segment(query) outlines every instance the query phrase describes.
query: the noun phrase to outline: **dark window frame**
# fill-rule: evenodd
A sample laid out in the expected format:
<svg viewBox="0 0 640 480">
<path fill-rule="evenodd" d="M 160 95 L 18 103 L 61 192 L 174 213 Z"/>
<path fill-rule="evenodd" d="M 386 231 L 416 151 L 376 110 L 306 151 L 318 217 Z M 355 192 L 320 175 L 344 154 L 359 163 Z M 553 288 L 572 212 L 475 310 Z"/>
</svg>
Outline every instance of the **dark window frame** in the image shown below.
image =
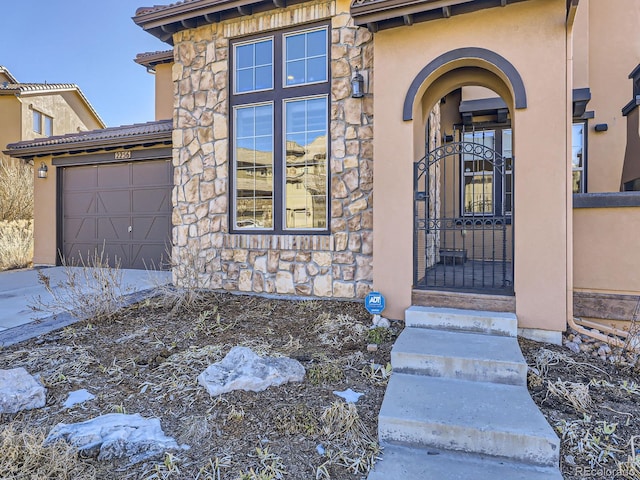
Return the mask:
<svg viewBox="0 0 640 480">
<path fill-rule="evenodd" d="M 464 190 L 464 158 L 462 153 L 459 157 L 460 167 L 459 212 L 461 218 L 483 218 L 502 217 L 506 218 L 507 224 L 511 224 L 511 219 L 513 215 L 514 187 L 514 167 L 513 144 L 513 127 L 510 121 L 506 124 L 504 123 L 488 122 L 473 125 L 473 129 L 465 131 L 459 130 L 461 138 L 454 141 L 463 141 L 462 135 L 466 133 L 486 131 L 494 131 L 494 146 L 493 150 L 500 153 L 504 161 L 503 132 L 510 129 L 512 133 L 512 144 L 511 167 L 510 171 L 512 185 L 511 190 L 512 200 L 511 211 L 506 211 L 504 203 L 506 174 L 506 162 L 504 165 L 503 182 L 495 182 L 496 177 L 495 168 L 493 174 L 493 209 L 492 213 L 465 213 L 464 206 L 465 193 Z M 456 124 L 455 127 L 460 129 L 465 128 L 462 124 Z"/>
<path fill-rule="evenodd" d="M 331 28 L 329 22 L 321 22 L 241 37 L 229 41 L 229 113 L 228 117 L 229 145 L 229 232 L 233 234 L 305 235 L 329 235 L 331 222 L 331 187 L 330 157 L 331 73 Z M 284 202 L 286 186 L 285 172 L 286 168 L 284 154 L 286 148 L 284 126 L 284 118 L 285 100 L 303 99 L 323 96 L 327 98 L 327 117 L 326 121 L 327 141 L 327 161 L 326 227 L 322 229 L 285 229 L 286 216 L 284 209 Z M 267 229 L 260 228 L 240 229 L 235 227 L 237 213 L 235 209 L 236 194 L 234 185 L 235 181 L 235 134 L 234 130 L 235 108 L 266 103 L 271 103 L 273 107 L 273 228 Z M 327 34 L 327 82 L 290 86 L 285 86 L 284 77 L 284 35 L 325 27 Z M 235 45 L 262 39 L 273 38 L 273 89 L 234 94 L 235 70 L 234 57 Z"/>
<path fill-rule="evenodd" d="M 588 177 L 588 119 L 580 118 L 574 118 L 572 122 L 572 139 L 571 137 L 572 149 L 573 147 L 573 126 L 577 124 L 583 124 L 583 146 L 582 144 L 583 154 L 581 172 L 581 190 L 578 192 L 572 192 L 573 194 L 577 194 L 588 193 L 587 183 Z M 572 168 L 572 186 L 573 184 L 573 173 L 575 170 L 571 164 Z"/>
</svg>

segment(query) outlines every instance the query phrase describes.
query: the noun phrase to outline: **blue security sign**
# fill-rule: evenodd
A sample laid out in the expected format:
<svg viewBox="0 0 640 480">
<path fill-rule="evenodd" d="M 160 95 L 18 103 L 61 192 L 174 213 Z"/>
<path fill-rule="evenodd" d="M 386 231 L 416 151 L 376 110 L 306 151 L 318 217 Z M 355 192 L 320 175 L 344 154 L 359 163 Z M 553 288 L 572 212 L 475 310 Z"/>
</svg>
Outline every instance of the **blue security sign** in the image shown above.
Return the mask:
<svg viewBox="0 0 640 480">
<path fill-rule="evenodd" d="M 385 308 L 385 297 L 379 292 L 374 292 L 369 293 L 365 298 L 365 307 L 370 314 L 376 315 L 382 313 Z"/>
</svg>

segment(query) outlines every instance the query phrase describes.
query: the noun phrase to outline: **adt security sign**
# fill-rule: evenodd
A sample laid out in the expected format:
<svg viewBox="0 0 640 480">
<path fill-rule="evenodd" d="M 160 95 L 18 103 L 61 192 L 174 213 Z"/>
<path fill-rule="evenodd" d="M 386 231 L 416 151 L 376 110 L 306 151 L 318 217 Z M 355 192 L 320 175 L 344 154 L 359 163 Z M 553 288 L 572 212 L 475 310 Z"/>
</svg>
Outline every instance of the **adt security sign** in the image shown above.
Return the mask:
<svg viewBox="0 0 640 480">
<path fill-rule="evenodd" d="M 374 315 L 381 314 L 385 308 L 385 297 L 379 292 L 373 292 L 369 293 L 365 298 L 365 307 L 368 311 L 370 313 Z"/>
</svg>

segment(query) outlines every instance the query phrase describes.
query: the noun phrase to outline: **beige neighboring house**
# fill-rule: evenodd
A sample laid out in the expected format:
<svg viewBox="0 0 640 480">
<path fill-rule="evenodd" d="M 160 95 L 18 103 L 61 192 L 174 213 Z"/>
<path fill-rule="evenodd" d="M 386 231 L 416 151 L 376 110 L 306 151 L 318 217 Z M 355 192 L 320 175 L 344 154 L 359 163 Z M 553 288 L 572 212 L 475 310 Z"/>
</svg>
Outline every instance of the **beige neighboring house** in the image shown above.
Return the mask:
<svg viewBox="0 0 640 480">
<path fill-rule="evenodd" d="M 175 261 L 196 266 L 197 272 L 173 270 L 178 285 L 196 274 L 203 286 L 237 292 L 362 300 L 372 289 L 387 296 L 385 316 L 401 320 L 410 305 L 432 305 L 516 312 L 522 334 L 557 342 L 574 315 L 609 323 L 637 317 L 640 294 L 640 132 L 640 35 L 640 3 L 636 0 L 427 0 L 420 2 L 397 0 L 189 0 L 139 9 L 133 19 L 140 27 L 169 44 L 173 50 L 140 55 L 136 61 L 156 74 L 157 122 L 105 136 L 57 138 L 9 145 L 8 155 L 47 164 L 62 181 L 38 181 L 35 197 L 44 217 L 59 219 L 45 231 L 68 255 L 77 250 L 74 242 L 94 244 L 106 239 L 141 252 L 147 247 L 134 219 L 151 217 L 153 212 L 136 213 L 136 197 L 147 188 L 165 191 L 167 225 L 146 236 L 169 237 Z M 108 178 L 136 178 L 135 168 L 160 158 L 166 161 L 168 176 L 119 186 L 83 180 L 81 168 L 123 169 Z M 56 263 L 56 249 L 35 237 L 38 263 Z M 86 213 L 73 211 L 78 190 L 87 195 Z M 106 198 L 131 200 L 127 202 L 90 202 Z"/>
<path fill-rule="evenodd" d="M 7 144 L 22 141 L 27 141 L 57 135 L 104 128 L 105 124 L 78 86 L 73 84 L 25 83 L 18 81 L 6 67 L 0 65 L 0 146 L 3 151 Z M 0 160 L 6 161 L 10 158 L 0 151 Z"/>
</svg>

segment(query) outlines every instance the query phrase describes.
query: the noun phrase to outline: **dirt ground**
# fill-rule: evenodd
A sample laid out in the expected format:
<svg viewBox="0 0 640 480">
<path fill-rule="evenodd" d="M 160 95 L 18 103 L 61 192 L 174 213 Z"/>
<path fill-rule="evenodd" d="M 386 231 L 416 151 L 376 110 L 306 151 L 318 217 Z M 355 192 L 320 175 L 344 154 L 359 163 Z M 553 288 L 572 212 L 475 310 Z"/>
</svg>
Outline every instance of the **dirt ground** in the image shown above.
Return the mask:
<svg viewBox="0 0 640 480">
<path fill-rule="evenodd" d="M 534 342 L 520 339 L 521 348 L 530 367 L 528 379 L 529 389 L 534 400 L 562 440 L 561 457 L 561 467 L 565 480 L 597 479 L 601 480 L 640 479 L 640 462 L 635 464 L 630 460 L 632 436 L 638 435 L 635 445 L 640 461 L 640 418 L 637 405 L 640 401 L 639 366 L 637 362 L 613 363 L 588 353 L 575 353 L 564 347 Z"/>
<path fill-rule="evenodd" d="M 388 377 L 387 365 L 397 328 L 369 333 L 371 318 L 361 303 L 312 300 L 290 301 L 211 293 L 190 308 L 172 309 L 160 298 L 153 298 L 127 308 L 111 320 L 80 322 L 57 332 L 0 350 L 0 369 L 23 367 L 31 374 L 39 375 L 48 390 L 46 408 L 0 416 L 0 430 L 47 433 L 56 423 L 75 423 L 109 413 L 133 413 L 160 418 L 164 432 L 191 449 L 171 452 L 163 458 L 130 466 L 126 461 L 100 462 L 94 459 L 82 459 L 69 478 L 273 479 L 278 478 L 301 479 L 328 478 L 342 480 L 364 478 L 373 458 L 378 454 L 376 439 L 378 413 Z M 291 356 L 301 362 L 307 372 L 304 382 L 275 387 L 259 393 L 236 391 L 212 399 L 196 381 L 197 375 L 236 345 L 248 346 L 261 355 Z M 85 388 L 97 398 L 66 410 L 62 405 L 71 391 Z M 346 403 L 332 392 L 349 388 L 364 394 L 356 404 L 357 413 L 344 410 Z M 381 342 L 376 353 L 367 352 L 367 345 L 372 339 Z M 38 478 L 5 475 L 1 478 Z M 346 424 L 340 424 L 340 417 L 346 417 Z"/>
<path fill-rule="evenodd" d="M 180 309 L 161 295 L 127 308 L 108 320 L 89 320 L 0 351 L 0 369 L 22 367 L 39 377 L 48 390 L 46 408 L 15 414 L 0 414 L 0 478 L 139 479 L 266 480 L 284 478 L 295 480 L 322 479 L 352 480 L 363 478 L 380 450 L 376 442 L 377 418 L 389 372 L 387 368 L 391 347 L 402 326 L 394 323 L 390 330 L 370 331 L 371 317 L 360 303 L 312 300 L 297 301 L 212 293 Z M 640 395 L 638 362 L 612 363 L 586 353 L 520 339 L 520 345 L 530 367 L 528 381 L 531 396 L 562 439 L 561 464 L 564 479 L 640 479 L 640 469 L 630 462 L 632 436 L 640 434 L 640 418 L 637 414 Z M 77 458 L 74 452 L 41 449 L 42 438 L 58 423 L 75 423 L 113 412 L 160 418 L 164 433 L 191 448 L 167 453 L 162 457 L 131 465 L 125 460 L 100 462 L 92 458 Z M 304 382 L 275 387 L 259 393 L 239 391 L 212 398 L 196 382 L 197 375 L 236 345 L 248 346 L 261 355 L 289 356 L 303 363 L 307 373 Z M 66 410 L 63 405 L 70 391 L 85 388 L 97 398 Z M 349 388 L 364 394 L 352 409 L 332 392 Z M 377 352 L 368 352 L 367 343 L 380 343 Z M 635 442 L 640 455 L 640 437 Z"/>
</svg>

